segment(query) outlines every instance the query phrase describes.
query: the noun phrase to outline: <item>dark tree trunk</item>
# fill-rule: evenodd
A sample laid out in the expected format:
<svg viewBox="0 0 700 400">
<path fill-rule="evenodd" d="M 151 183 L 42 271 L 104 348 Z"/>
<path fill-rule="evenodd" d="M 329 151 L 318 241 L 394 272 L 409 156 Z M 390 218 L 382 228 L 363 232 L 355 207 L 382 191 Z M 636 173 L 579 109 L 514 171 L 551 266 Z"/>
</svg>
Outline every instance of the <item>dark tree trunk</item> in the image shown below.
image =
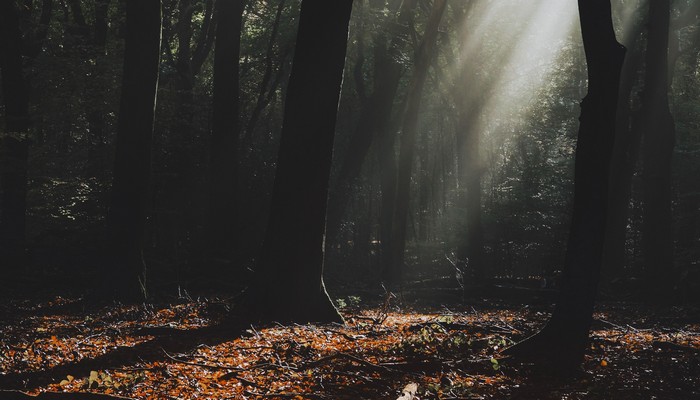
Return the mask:
<svg viewBox="0 0 700 400">
<path fill-rule="evenodd" d="M 459 206 L 464 208 L 466 212 L 465 234 L 458 247 L 458 258 L 464 263 L 465 271 L 469 276 L 465 278 L 465 289 L 469 286 L 479 286 L 483 283 L 485 275 L 484 268 L 484 236 L 482 224 L 481 197 L 481 182 L 483 167 L 480 152 L 481 133 L 474 122 L 480 116 L 475 113 L 470 113 L 468 109 L 460 108 L 457 125 L 457 141 L 458 161 L 459 199 Z M 463 84 L 469 80 L 462 80 Z"/>
<path fill-rule="evenodd" d="M 105 133 L 105 96 L 104 77 L 107 71 L 106 46 L 109 27 L 108 14 L 110 0 L 98 0 L 95 5 L 95 17 L 93 31 L 93 54 L 95 61 L 87 87 L 88 95 L 93 101 L 86 105 L 88 126 L 91 141 L 88 151 L 88 158 L 85 171 L 87 176 L 102 177 L 107 169 L 106 165 L 107 139 Z"/>
<path fill-rule="evenodd" d="M 235 251 L 237 241 L 235 235 L 237 231 L 236 215 L 237 211 L 237 194 L 238 142 L 240 133 L 239 112 L 240 107 L 239 100 L 240 85 L 239 80 L 239 64 L 242 17 L 244 8 L 242 0 L 231 0 L 218 3 L 217 15 L 218 23 L 216 33 L 214 67 L 213 114 L 210 148 L 210 189 L 209 230 L 209 256 L 213 259 L 230 259 Z"/>
<path fill-rule="evenodd" d="M 639 128 L 632 123 L 631 99 L 633 90 L 643 59 L 639 37 L 642 31 L 643 24 L 640 20 L 627 36 L 627 43 L 628 53 L 622 69 L 619 93 L 616 132 L 616 136 L 611 167 L 609 205 L 603 265 L 604 285 L 624 276 L 624 270 L 626 263 L 626 243 L 632 185 L 632 180 L 638 158 L 640 141 Z"/>
<path fill-rule="evenodd" d="M 602 261 L 607 216 L 610 167 L 615 134 L 618 91 L 625 50 L 616 40 L 613 25 L 609 0 L 578 0 L 583 40 L 588 68 L 588 93 L 582 102 L 575 167 L 574 206 L 559 298 L 551 319 L 538 334 L 506 350 L 506 354 L 533 360 L 538 366 L 563 372 L 570 371 L 580 365 L 588 344 L 588 337 Z"/>
<path fill-rule="evenodd" d="M 654 0 L 649 2 L 649 30 L 646 60 L 646 73 L 640 113 L 640 127 L 642 131 L 643 147 L 642 151 L 643 163 L 642 175 L 643 183 L 643 215 L 642 242 L 645 270 L 645 292 L 657 299 L 666 298 L 670 295 L 677 277 L 674 266 L 673 249 L 671 170 L 671 160 L 675 144 L 675 126 L 669 107 L 668 90 L 668 52 L 670 17 L 670 0 Z"/>
<path fill-rule="evenodd" d="M 387 283 L 394 284 L 401 281 L 404 261 L 404 253 L 406 245 L 412 169 L 418 125 L 418 118 L 423 88 L 436 45 L 438 29 L 446 4 L 446 0 L 435 0 L 416 59 L 416 63 L 402 123 L 398 169 L 395 215 L 393 227 L 391 250 L 391 263 L 383 273 L 383 277 Z"/>
<path fill-rule="evenodd" d="M 256 276 L 246 305 L 255 317 L 264 319 L 303 322 L 343 321 L 326 293 L 323 280 L 325 218 L 336 116 L 344 64 L 352 0 L 304 0 L 302 4 L 296 47 L 286 100 L 280 147 L 268 226 L 260 254 L 256 264 Z"/>
<path fill-rule="evenodd" d="M 95 6 L 94 40 L 95 46 L 103 51 L 107 41 L 107 36 L 109 28 L 108 18 L 109 10 L 109 4 L 111 0 L 97 0 Z"/>
<path fill-rule="evenodd" d="M 5 124 L 4 131 L 0 133 L 0 257 L 3 267 L 0 274 L 14 275 L 23 266 L 25 255 L 25 223 L 27 180 L 28 136 L 29 130 L 28 87 L 24 78 L 22 62 L 22 35 L 20 31 L 18 11 L 15 7 L 15 2 L 3 1 L 0 5 L 0 72 L 2 79 L 2 97 L 5 108 Z"/>
<path fill-rule="evenodd" d="M 111 258 L 105 265 L 107 269 L 103 275 L 107 288 L 103 295 L 129 301 L 143 300 L 146 295 L 146 271 L 143 259 L 144 231 L 148 210 L 149 188 L 151 165 L 151 146 L 158 79 L 161 37 L 161 4 L 159 0 L 128 0 L 126 4 L 126 29 L 124 67 L 118 125 L 114 174 L 108 224 L 110 234 Z"/>
</svg>

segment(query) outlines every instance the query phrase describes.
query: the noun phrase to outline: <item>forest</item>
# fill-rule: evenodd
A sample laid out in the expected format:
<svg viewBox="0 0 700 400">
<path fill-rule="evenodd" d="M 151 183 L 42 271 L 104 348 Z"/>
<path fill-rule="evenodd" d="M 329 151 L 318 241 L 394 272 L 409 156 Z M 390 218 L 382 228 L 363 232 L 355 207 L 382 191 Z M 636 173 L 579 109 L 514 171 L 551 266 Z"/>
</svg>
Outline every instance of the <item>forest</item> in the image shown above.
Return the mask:
<svg viewBox="0 0 700 400">
<path fill-rule="evenodd" d="M 700 387 L 700 0 L 0 0 L 0 399 L 442 399 L 699 399 Z"/>
</svg>

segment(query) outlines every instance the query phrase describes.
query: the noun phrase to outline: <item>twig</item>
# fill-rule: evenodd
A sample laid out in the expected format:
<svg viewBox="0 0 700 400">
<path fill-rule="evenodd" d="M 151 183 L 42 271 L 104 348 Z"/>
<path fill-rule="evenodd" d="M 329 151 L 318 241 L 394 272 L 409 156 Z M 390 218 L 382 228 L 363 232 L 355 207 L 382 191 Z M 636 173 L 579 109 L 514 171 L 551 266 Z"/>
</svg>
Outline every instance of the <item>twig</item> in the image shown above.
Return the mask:
<svg viewBox="0 0 700 400">
<path fill-rule="evenodd" d="M 352 355 L 345 353 L 340 352 L 327 356 L 326 356 L 301 366 L 299 369 L 302 370 L 313 368 L 324 363 L 340 358 L 344 358 L 357 363 L 361 365 L 369 368 L 387 371 L 391 369 L 386 366 L 375 364 Z"/>
<path fill-rule="evenodd" d="M 339 335 L 351 341 L 355 341 L 359 338 L 354 336 L 352 336 L 350 335 L 341 331 L 329 328 L 325 328 L 325 329 L 327 332 L 331 332 Z M 363 336 L 361 335 L 359 337 L 360 338 Z"/>
<path fill-rule="evenodd" d="M 211 369 L 226 370 L 233 370 L 219 377 L 220 380 L 234 379 L 238 380 L 243 383 L 255 387 L 259 387 L 256 383 L 245 378 L 240 377 L 237 372 L 240 372 L 248 370 L 239 367 L 229 366 L 225 366 L 191 362 L 179 359 L 171 355 L 166 351 L 162 349 L 165 355 L 170 359 L 175 362 L 187 365 L 194 366 Z"/>
</svg>

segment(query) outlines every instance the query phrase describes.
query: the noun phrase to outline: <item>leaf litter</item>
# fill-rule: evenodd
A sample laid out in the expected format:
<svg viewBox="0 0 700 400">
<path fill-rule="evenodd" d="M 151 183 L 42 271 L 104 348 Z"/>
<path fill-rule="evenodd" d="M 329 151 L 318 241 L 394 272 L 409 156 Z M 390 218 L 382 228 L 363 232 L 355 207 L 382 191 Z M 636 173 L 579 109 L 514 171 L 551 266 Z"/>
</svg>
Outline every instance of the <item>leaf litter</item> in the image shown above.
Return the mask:
<svg viewBox="0 0 700 400">
<path fill-rule="evenodd" d="M 347 324 L 315 325 L 251 325 L 233 334 L 217 324 L 226 316 L 224 300 L 179 301 L 172 304 L 130 306 L 114 305 L 98 309 L 86 308 L 81 300 L 56 297 L 49 302 L 9 301 L 0 307 L 0 388 L 17 396 L 25 396 L 88 393 L 105 395 L 99 398 L 164 399 L 497 399 L 641 399 L 700 399 L 700 324 L 697 310 L 688 308 L 655 308 L 632 304 L 608 304 L 598 307 L 591 336 L 591 345 L 579 374 L 569 379 L 557 379 L 532 372 L 526 365 L 513 364 L 499 355 L 502 349 L 530 335 L 545 322 L 550 308 L 497 303 L 433 308 L 406 305 L 390 306 L 386 303 L 373 306 L 358 304 L 343 309 Z"/>
</svg>

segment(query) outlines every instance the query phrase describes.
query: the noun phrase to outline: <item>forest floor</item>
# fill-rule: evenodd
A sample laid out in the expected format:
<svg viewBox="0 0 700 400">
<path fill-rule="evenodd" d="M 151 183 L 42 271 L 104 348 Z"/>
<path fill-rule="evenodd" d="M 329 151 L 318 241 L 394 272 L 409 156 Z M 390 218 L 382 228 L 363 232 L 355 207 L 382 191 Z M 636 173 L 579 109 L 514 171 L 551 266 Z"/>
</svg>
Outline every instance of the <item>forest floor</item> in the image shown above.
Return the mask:
<svg viewBox="0 0 700 400">
<path fill-rule="evenodd" d="M 226 299 L 184 297 L 156 305 L 95 307 L 78 298 L 52 297 L 48 300 L 4 300 L 0 307 L 0 399 L 280 399 L 398 399 L 407 386 L 417 385 L 417 398 L 424 399 L 700 399 L 700 314 L 696 308 L 680 307 L 657 308 L 625 303 L 604 303 L 597 308 L 590 347 L 581 370 L 573 377 L 562 379 L 531 372 L 527 365 L 516 364 L 502 357 L 499 350 L 535 332 L 547 320 L 549 306 L 527 306 L 484 299 L 471 305 L 423 306 L 388 297 L 371 305 L 355 295 L 339 299 L 346 325 L 251 325 L 239 331 L 217 325 L 229 307 Z"/>
</svg>

